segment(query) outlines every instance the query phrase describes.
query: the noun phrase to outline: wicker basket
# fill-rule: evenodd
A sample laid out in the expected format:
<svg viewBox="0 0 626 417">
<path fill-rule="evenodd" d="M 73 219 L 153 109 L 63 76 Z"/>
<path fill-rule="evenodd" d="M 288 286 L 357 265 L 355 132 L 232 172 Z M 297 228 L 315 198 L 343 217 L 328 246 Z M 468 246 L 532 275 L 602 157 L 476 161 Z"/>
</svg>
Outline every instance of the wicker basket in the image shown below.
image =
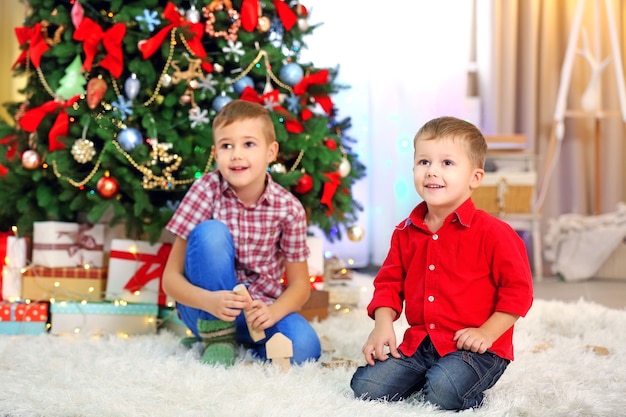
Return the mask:
<svg viewBox="0 0 626 417">
<path fill-rule="evenodd" d="M 535 189 L 536 179 L 536 173 L 531 171 L 526 172 L 506 172 L 486 173 L 481 186 L 473 192 L 472 198 L 476 207 L 495 215 L 511 214 L 530 213 Z"/>
</svg>

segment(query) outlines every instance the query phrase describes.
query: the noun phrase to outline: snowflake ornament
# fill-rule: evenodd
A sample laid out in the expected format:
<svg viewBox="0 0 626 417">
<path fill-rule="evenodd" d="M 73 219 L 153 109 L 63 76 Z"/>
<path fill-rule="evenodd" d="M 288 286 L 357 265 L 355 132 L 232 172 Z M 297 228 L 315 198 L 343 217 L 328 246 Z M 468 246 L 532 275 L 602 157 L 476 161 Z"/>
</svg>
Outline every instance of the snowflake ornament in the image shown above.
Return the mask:
<svg viewBox="0 0 626 417">
<path fill-rule="evenodd" d="M 212 74 L 208 73 L 204 77 L 200 78 L 200 82 L 198 84 L 197 88 L 202 90 L 203 93 L 206 93 L 208 90 L 212 95 L 216 95 L 216 91 L 215 87 L 218 83 L 217 81 L 213 79 Z"/>
<path fill-rule="evenodd" d="M 127 116 L 133 115 L 132 104 L 132 100 L 127 100 L 123 95 L 118 96 L 118 100 L 111 103 L 114 109 L 118 111 L 122 120 L 125 120 Z"/>
<path fill-rule="evenodd" d="M 233 42 L 232 40 L 228 40 L 227 43 L 228 45 L 222 48 L 222 49 L 227 59 L 231 59 L 235 61 L 235 62 L 239 62 L 240 57 L 244 55 L 243 45 L 241 41 Z"/>
<path fill-rule="evenodd" d="M 291 112 L 295 114 L 297 114 L 299 105 L 299 97 L 293 94 L 285 98 L 285 102 L 287 103 L 287 109 Z"/>
<path fill-rule="evenodd" d="M 158 14 L 156 11 L 151 11 L 147 9 L 143 9 L 143 15 L 137 16 L 134 18 L 140 23 L 142 27 L 146 25 L 150 33 L 154 31 L 156 27 L 160 25 L 161 21 L 157 18 Z"/>
<path fill-rule="evenodd" d="M 202 125 L 209 123 L 210 120 L 208 116 L 208 110 L 204 109 L 200 109 L 197 105 L 189 110 L 189 116 L 190 124 L 191 128 L 195 128 Z"/>
</svg>

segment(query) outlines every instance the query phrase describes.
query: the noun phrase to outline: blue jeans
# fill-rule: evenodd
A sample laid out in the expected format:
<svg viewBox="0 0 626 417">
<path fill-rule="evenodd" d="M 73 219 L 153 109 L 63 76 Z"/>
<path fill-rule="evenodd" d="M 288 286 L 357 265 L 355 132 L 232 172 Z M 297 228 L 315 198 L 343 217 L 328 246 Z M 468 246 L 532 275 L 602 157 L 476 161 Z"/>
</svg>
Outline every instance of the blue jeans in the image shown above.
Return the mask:
<svg viewBox="0 0 626 417">
<path fill-rule="evenodd" d="M 419 390 L 423 390 L 425 400 L 446 410 L 460 410 L 480 406 L 484 397 L 484 391 L 493 386 L 501 376 L 510 362 L 490 352 L 480 354 L 462 350 L 456 351 L 441 357 L 435 349 L 428 336 L 421 344 L 415 354 L 409 357 L 401 353 L 401 358 L 390 357 L 384 361 L 378 361 L 372 366 L 368 365 L 359 367 L 352 378 L 351 387 L 356 397 L 364 399 L 382 399 L 390 401 L 397 401 L 408 397 Z"/>
<path fill-rule="evenodd" d="M 193 284 L 210 291 L 231 290 L 238 284 L 235 269 L 235 249 L 232 236 L 226 225 L 219 220 L 209 220 L 201 223 L 195 227 L 189 235 L 185 259 L 185 276 Z M 309 360 L 317 360 L 321 355 L 321 346 L 319 338 L 309 322 L 303 317 L 296 313 L 291 313 L 271 327 L 265 330 L 266 338 L 254 343 L 249 333 L 243 312 L 235 319 L 236 335 L 238 343 L 250 345 L 255 355 L 263 360 L 267 359 L 264 343 L 276 333 L 281 333 L 293 342 L 293 352 L 292 363 L 302 363 Z M 180 318 L 196 337 L 201 338 L 197 329 L 197 319 L 216 320 L 216 317 L 205 311 L 177 303 L 177 307 Z"/>
</svg>

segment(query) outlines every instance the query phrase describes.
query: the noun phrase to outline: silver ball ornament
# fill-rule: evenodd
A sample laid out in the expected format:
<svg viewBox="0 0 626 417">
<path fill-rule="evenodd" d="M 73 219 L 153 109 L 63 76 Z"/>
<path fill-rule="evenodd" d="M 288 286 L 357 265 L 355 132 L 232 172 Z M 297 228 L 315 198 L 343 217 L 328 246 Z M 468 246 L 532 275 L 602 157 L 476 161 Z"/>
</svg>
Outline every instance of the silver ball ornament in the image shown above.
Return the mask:
<svg viewBox="0 0 626 417">
<path fill-rule="evenodd" d="M 31 170 L 38 168 L 41 164 L 41 157 L 39 153 L 34 150 L 26 150 L 22 155 L 22 164 L 24 168 Z"/>
</svg>

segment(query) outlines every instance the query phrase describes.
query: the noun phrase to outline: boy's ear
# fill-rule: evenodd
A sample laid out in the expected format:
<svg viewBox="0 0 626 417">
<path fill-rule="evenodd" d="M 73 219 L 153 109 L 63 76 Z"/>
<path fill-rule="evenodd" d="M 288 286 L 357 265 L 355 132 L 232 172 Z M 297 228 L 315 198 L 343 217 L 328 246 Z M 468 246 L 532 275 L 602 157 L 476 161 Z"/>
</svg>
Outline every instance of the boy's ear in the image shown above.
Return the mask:
<svg viewBox="0 0 626 417">
<path fill-rule="evenodd" d="M 470 189 L 473 190 L 477 188 L 481 183 L 484 177 L 485 173 L 484 169 L 475 169 L 473 175 L 472 174 L 472 179 L 470 183 Z"/>
<path fill-rule="evenodd" d="M 278 154 L 279 149 L 279 145 L 277 141 L 273 141 L 268 148 L 268 163 L 271 162 L 275 161 Z"/>
</svg>

